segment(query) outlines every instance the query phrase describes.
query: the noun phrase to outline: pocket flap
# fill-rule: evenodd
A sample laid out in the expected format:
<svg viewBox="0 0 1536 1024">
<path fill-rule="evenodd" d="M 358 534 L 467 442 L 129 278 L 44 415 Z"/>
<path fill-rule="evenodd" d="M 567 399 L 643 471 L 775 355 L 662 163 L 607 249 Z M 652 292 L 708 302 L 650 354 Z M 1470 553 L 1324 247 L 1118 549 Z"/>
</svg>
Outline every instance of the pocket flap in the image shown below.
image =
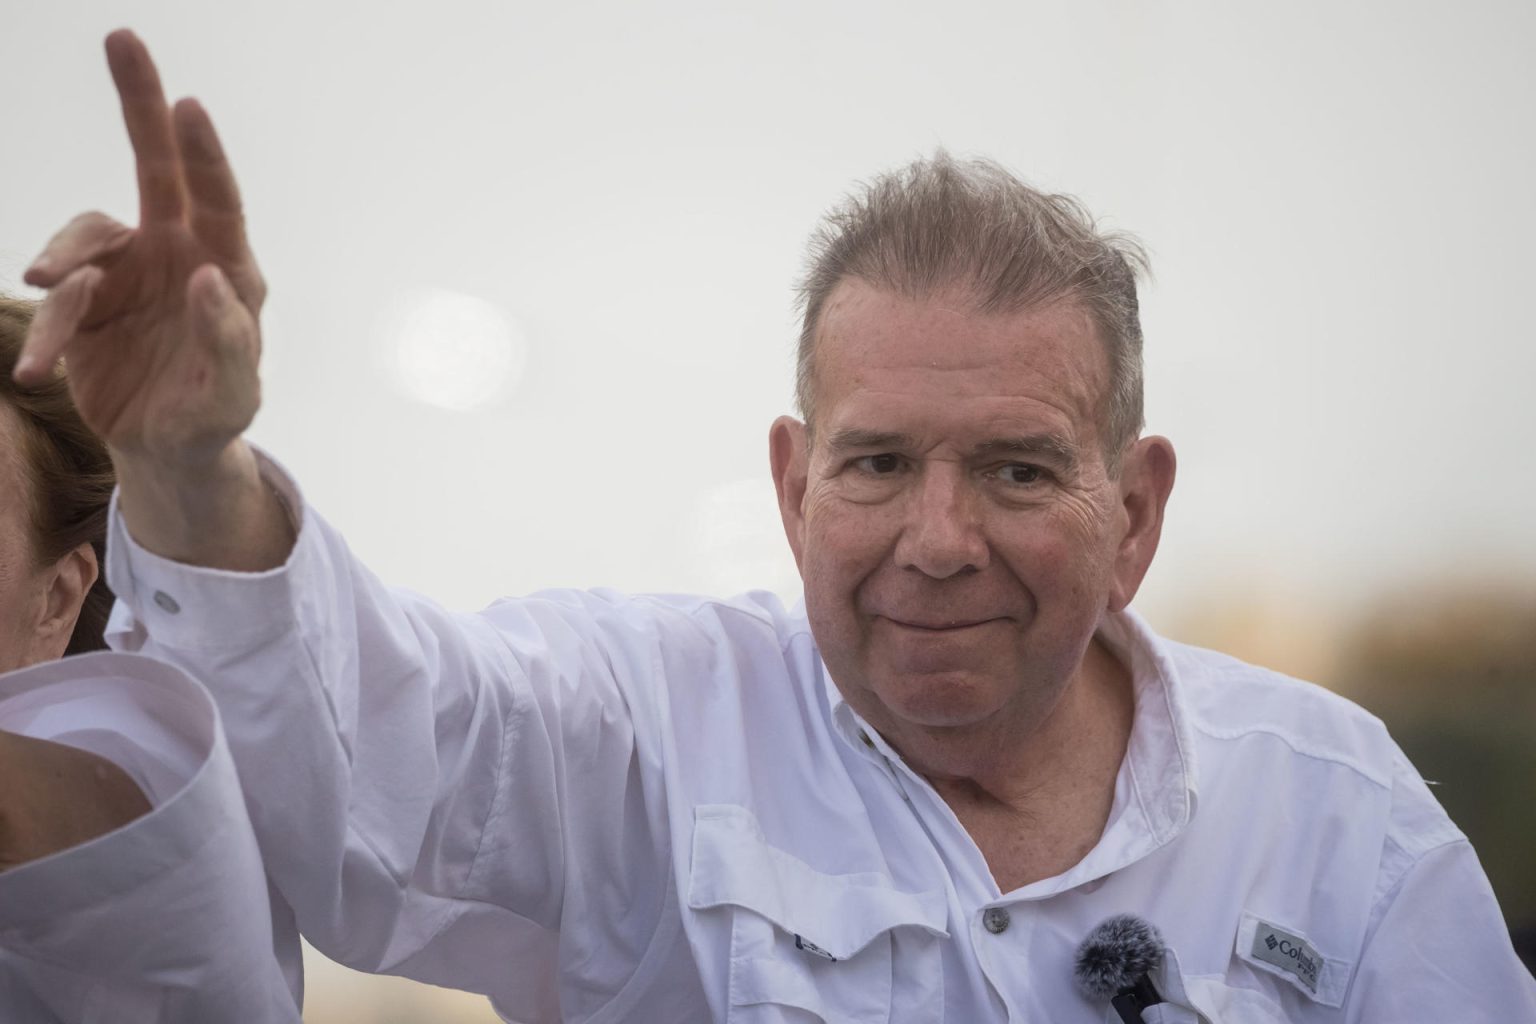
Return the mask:
<svg viewBox="0 0 1536 1024">
<path fill-rule="evenodd" d="M 893 888 L 888 877 L 874 872 L 839 875 L 823 874 L 799 859 L 767 843 L 753 814 L 736 805 L 701 805 L 696 807 L 688 904 L 695 911 L 729 904 L 751 910 L 826 956 L 839 960 L 850 958 L 882 933 L 901 926 L 919 927 L 939 936 L 946 936 L 947 904 L 942 891 L 907 893 Z"/>
</svg>

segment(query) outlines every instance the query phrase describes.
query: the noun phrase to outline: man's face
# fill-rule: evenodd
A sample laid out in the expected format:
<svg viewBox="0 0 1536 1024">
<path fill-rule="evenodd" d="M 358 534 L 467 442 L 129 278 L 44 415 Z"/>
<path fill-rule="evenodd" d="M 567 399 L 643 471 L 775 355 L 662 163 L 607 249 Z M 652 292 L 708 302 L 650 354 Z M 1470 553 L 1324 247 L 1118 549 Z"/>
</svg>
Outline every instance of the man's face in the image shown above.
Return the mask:
<svg viewBox="0 0 1536 1024">
<path fill-rule="evenodd" d="M 803 578 L 809 620 L 830 673 L 850 705 L 892 741 L 998 724 L 1028 729 L 1044 720 L 1069 684 L 1104 613 L 1127 603 L 1146 565 L 1126 565 L 1137 514 L 1105 466 L 1101 428 L 1109 373 L 1107 357 L 1089 315 L 1070 301 L 1009 314 L 981 314 L 962 291 L 917 301 L 850 279 L 837 287 L 823 313 L 816 357 L 814 438 L 792 419 L 777 422 L 771 442 L 785 523 Z"/>
</svg>

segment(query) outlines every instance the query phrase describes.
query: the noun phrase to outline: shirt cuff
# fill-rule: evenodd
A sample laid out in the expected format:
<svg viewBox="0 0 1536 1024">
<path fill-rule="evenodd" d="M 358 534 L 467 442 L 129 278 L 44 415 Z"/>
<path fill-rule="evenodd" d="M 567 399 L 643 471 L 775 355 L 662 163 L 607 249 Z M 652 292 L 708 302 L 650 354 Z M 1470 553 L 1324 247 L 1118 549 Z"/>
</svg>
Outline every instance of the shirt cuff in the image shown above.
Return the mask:
<svg viewBox="0 0 1536 1024">
<path fill-rule="evenodd" d="M 181 670 L 153 659 L 123 653 L 95 653 L 47 663 L 0 677 L 0 728 L 88 750 L 119 764 L 141 787 L 155 808 L 122 827 L 84 843 L 0 873 L 0 932 L 64 920 L 68 915 L 112 905 L 167 870 L 196 860 L 204 845 L 224 831 L 224 821 L 234 815 L 237 825 L 244 825 L 243 801 L 219 728 L 216 707 L 207 692 Z"/>
<path fill-rule="evenodd" d="M 292 477 L 271 456 L 253 446 L 262 478 L 284 506 L 295 528 L 296 543 L 285 564 L 263 572 L 247 573 L 195 566 L 163 558 L 136 543 L 120 513 L 118 493 L 113 493 L 109 516 L 106 567 L 107 582 L 118 599 L 107 627 L 107 638 L 113 648 L 129 650 L 140 648 L 146 635 L 174 648 L 226 650 L 251 647 L 272 639 L 296 627 L 294 592 L 315 531 L 304 511 L 304 499 Z"/>
</svg>

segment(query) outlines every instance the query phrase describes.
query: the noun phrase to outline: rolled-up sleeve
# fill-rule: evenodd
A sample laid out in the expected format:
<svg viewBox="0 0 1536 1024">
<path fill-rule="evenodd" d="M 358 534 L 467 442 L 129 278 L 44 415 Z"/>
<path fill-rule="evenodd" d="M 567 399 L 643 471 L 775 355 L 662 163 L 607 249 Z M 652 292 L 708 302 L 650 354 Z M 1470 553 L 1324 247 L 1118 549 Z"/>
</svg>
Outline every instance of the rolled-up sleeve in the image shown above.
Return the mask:
<svg viewBox="0 0 1536 1024">
<path fill-rule="evenodd" d="M 124 768 L 148 795 L 153 809 L 125 826 L 85 843 L 0 873 L 0 1002 L 7 1020 L 176 1024 L 213 1021 L 298 1022 L 301 980 L 296 934 L 274 932 L 274 914 L 258 848 L 240 796 L 240 786 L 212 699 L 196 682 L 174 667 L 131 655 L 102 653 L 66 659 L 0 677 L 0 728 L 93 751 Z"/>
</svg>

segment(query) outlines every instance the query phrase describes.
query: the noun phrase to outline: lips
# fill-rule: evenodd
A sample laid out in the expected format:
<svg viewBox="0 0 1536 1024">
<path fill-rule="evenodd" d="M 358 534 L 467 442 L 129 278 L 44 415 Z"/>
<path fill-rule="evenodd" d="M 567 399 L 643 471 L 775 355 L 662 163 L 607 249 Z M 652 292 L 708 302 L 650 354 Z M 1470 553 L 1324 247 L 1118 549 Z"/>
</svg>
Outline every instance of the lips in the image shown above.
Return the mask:
<svg viewBox="0 0 1536 1024">
<path fill-rule="evenodd" d="M 881 617 L 898 626 L 910 629 L 939 633 L 956 631 L 975 627 L 1000 620 L 995 617 L 985 617 L 954 619 L 905 618 L 895 616 L 885 615 Z"/>
</svg>

